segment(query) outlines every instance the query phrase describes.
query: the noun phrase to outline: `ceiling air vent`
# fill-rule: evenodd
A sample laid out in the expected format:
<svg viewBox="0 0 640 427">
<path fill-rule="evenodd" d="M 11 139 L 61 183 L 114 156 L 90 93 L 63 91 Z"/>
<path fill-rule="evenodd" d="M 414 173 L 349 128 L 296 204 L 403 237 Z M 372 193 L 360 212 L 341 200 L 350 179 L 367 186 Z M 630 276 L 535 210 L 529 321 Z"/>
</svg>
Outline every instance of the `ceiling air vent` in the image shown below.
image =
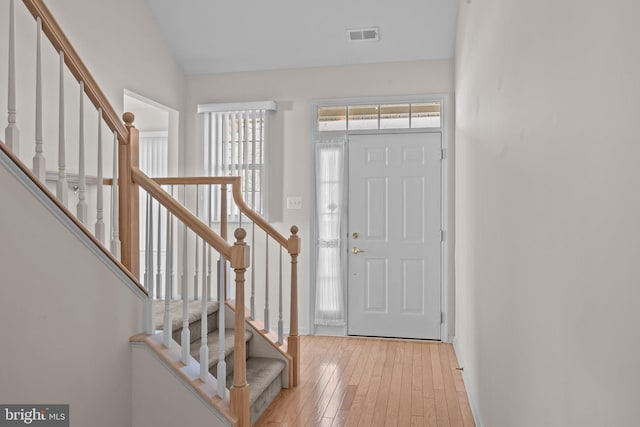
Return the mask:
<svg viewBox="0 0 640 427">
<path fill-rule="evenodd" d="M 353 29 L 347 30 L 348 35 L 348 39 L 350 42 L 373 41 L 379 41 L 379 29 L 376 27 L 370 27 L 372 28 L 367 28 Z"/>
</svg>

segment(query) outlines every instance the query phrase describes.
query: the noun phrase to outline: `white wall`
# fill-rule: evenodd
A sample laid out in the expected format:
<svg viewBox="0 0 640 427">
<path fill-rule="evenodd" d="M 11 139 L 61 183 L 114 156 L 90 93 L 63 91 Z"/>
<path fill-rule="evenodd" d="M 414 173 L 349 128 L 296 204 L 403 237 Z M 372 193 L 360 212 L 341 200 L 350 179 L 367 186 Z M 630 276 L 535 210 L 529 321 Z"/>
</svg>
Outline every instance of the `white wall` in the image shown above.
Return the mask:
<svg viewBox="0 0 640 427">
<path fill-rule="evenodd" d="M 300 328 L 305 331 L 309 330 L 309 276 L 310 256 L 313 252 L 310 230 L 312 174 L 311 157 L 311 110 L 313 100 L 333 98 L 405 95 L 439 93 L 453 94 L 453 61 L 441 60 L 334 67 L 327 67 L 195 76 L 190 76 L 187 83 L 186 138 L 187 154 L 185 158 L 185 171 L 192 173 L 202 173 L 203 159 L 202 119 L 196 115 L 196 106 L 200 103 L 265 100 L 275 100 L 278 104 L 278 112 L 272 116 L 270 139 L 270 206 L 271 220 L 276 222 L 276 226 L 284 235 L 289 236 L 289 227 L 293 224 L 299 225 L 303 244 L 303 251 L 299 259 L 300 299 Z M 300 210 L 288 210 L 283 207 L 286 196 L 302 196 L 304 207 Z M 453 195 L 449 212 L 453 213 Z M 453 296 L 449 299 L 453 305 Z M 453 124 L 451 119 L 451 136 Z"/>
<path fill-rule="evenodd" d="M 0 361 L 0 402 L 17 404 L 53 403 L 70 404 L 71 425 L 105 427 L 131 425 L 132 399 L 130 376 L 132 367 L 128 338 L 141 331 L 141 300 L 25 189 L 4 167 L 0 165 L 0 198 L 11 203 L 3 203 L 0 215 L 0 312 Z"/>
<path fill-rule="evenodd" d="M 180 426 L 188 427 L 193 426 L 221 427 L 230 425 L 220 414 L 214 413 L 212 407 L 202 401 L 200 396 L 193 391 L 173 372 L 169 370 L 151 350 L 142 345 L 132 345 L 131 349 L 132 357 L 132 384 L 133 412 L 132 425 L 136 427 Z"/>
<path fill-rule="evenodd" d="M 173 58 L 144 0 L 116 0 L 107 2 L 95 0 L 66 0 L 45 2 L 118 115 L 122 116 L 125 88 L 181 112 L 184 106 L 185 77 Z M 21 135 L 21 157 L 29 166 L 34 153 L 36 23 L 21 1 L 16 1 L 17 116 Z M 57 170 L 58 112 L 58 55 L 43 34 L 43 89 L 44 147 L 48 170 Z M 65 81 L 67 162 L 69 171 L 77 171 L 78 155 L 78 84 L 68 71 Z M 87 173 L 95 174 L 97 112 L 92 106 L 85 105 L 86 117 L 85 132 L 87 143 Z M 7 65 L 0 67 L 0 128 L 5 129 L 7 114 Z M 5 65 L 8 57 L 8 31 L 0 33 L 0 59 Z M 0 25 L 6 29 L 9 21 L 9 1 L 0 4 Z M 111 140 L 104 143 L 108 161 L 105 167 L 109 169 Z M 173 138 L 181 140 L 183 127 L 180 122 L 176 127 L 180 133 Z M 4 141 L 4 131 L 0 137 Z M 87 98 L 85 104 L 90 104 Z"/>
<path fill-rule="evenodd" d="M 632 1 L 603 2 L 591 0 L 581 2 L 474 0 L 460 2 L 456 65 L 456 207 L 457 345 L 465 365 L 466 385 L 475 400 L 485 427 L 637 426 L 640 415 L 638 400 L 640 345 L 638 338 L 640 257 L 639 126 L 640 60 L 638 53 L 640 3 Z"/>
</svg>

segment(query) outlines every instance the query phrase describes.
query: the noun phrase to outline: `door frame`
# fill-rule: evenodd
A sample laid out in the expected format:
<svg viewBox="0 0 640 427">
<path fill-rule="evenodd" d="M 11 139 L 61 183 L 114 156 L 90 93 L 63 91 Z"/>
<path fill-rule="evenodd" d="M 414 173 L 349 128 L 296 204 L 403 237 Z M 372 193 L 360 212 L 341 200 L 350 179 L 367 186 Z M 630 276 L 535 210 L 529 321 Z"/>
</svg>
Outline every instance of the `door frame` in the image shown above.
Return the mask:
<svg viewBox="0 0 640 427">
<path fill-rule="evenodd" d="M 315 148 L 316 140 L 322 137 L 337 139 L 344 137 L 348 141 L 349 135 L 417 133 L 440 133 L 443 157 L 441 167 L 441 229 L 443 233 L 441 244 L 441 302 L 440 306 L 442 315 L 441 330 L 441 342 L 451 342 L 453 335 L 448 333 L 450 320 L 449 299 L 449 293 L 453 288 L 449 283 L 449 270 L 451 266 L 451 261 L 449 255 L 449 190 L 450 186 L 448 169 L 450 143 L 449 139 L 450 111 L 449 94 L 426 94 L 422 95 L 372 97 L 358 97 L 323 99 L 312 101 L 310 122 L 311 126 L 311 197 L 309 222 L 310 226 L 310 237 L 312 241 L 310 245 L 309 292 L 308 304 L 309 310 L 309 333 L 315 335 L 347 336 L 348 308 L 348 293 L 346 287 L 348 283 L 348 273 L 345 265 L 343 276 L 345 287 L 343 291 L 345 310 L 345 326 L 316 326 L 314 322 L 316 285 L 315 281 L 317 256 L 315 243 L 317 228 L 315 177 L 316 152 Z M 356 105 L 404 103 L 417 103 L 420 102 L 441 102 L 441 127 L 435 128 L 378 130 L 317 131 L 317 111 L 319 107 L 350 105 Z M 348 192 L 348 147 L 345 149 L 345 188 Z M 348 223 L 348 209 L 344 209 L 343 223 Z M 342 255 L 343 264 L 347 262 L 345 248 Z"/>
</svg>

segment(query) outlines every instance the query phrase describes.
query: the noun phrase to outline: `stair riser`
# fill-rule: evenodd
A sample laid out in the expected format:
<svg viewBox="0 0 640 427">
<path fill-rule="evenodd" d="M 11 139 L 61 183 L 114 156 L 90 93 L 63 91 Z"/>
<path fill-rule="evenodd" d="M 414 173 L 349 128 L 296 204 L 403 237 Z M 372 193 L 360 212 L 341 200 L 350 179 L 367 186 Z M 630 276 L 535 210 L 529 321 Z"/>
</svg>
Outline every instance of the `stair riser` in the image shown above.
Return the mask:
<svg viewBox="0 0 640 427">
<path fill-rule="evenodd" d="M 278 375 L 271 383 L 256 400 L 251 406 L 250 411 L 250 420 L 252 425 L 259 419 L 263 412 L 267 409 L 270 404 L 276 397 L 280 392 L 282 388 L 282 376 Z"/>
<path fill-rule="evenodd" d="M 201 338 L 201 323 L 200 318 L 194 322 L 190 323 L 189 328 L 190 334 L 190 338 L 191 344 Z M 207 320 L 207 326 L 208 334 L 216 330 L 218 326 L 218 314 L 219 313 L 215 312 L 208 315 Z M 173 331 L 172 336 L 175 341 L 181 344 L 181 339 L 182 329 L 180 328 Z"/>
<path fill-rule="evenodd" d="M 225 357 L 226 371 L 226 376 L 230 375 L 233 371 L 234 365 L 234 352 L 232 352 Z M 217 378 L 217 364 L 210 367 L 209 371 L 213 376 Z M 249 352 L 249 344 L 247 341 L 245 352 L 246 358 L 248 358 Z M 232 384 L 227 384 L 227 388 L 230 389 Z"/>
</svg>

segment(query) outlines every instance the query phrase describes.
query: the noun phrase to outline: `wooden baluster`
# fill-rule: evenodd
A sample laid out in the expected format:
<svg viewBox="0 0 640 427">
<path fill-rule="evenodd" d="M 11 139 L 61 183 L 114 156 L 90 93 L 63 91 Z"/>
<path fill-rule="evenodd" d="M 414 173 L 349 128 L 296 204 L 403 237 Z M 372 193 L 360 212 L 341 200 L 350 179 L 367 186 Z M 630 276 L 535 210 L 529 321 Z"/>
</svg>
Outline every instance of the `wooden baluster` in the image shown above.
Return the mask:
<svg viewBox="0 0 640 427">
<path fill-rule="evenodd" d="M 300 341 L 298 333 L 298 293 L 297 270 L 297 259 L 300 252 L 300 239 L 297 235 L 298 231 L 298 226 L 291 226 L 291 235 L 288 241 L 288 251 L 291 257 L 291 285 L 290 318 L 290 332 L 288 338 L 288 354 L 292 357 L 293 363 L 293 378 L 291 382 L 291 386 L 298 386 L 300 379 Z"/>
<path fill-rule="evenodd" d="M 66 207 L 68 204 L 68 187 L 66 175 L 66 142 L 65 138 L 64 89 L 64 52 L 60 50 L 59 57 L 59 112 L 58 153 L 58 179 L 56 185 L 56 196 Z"/>
<path fill-rule="evenodd" d="M 207 285 L 206 269 L 207 267 L 207 245 L 204 239 L 202 239 L 202 286 L 203 290 Z M 208 297 L 210 298 L 210 294 L 205 296 L 204 290 L 202 293 L 202 298 L 205 299 Z"/>
<path fill-rule="evenodd" d="M 225 287 L 221 285 L 223 283 L 226 269 L 226 261 L 223 256 L 220 256 L 218 262 L 218 299 L 219 303 L 218 320 L 218 332 L 219 352 L 218 356 L 219 360 L 217 367 L 218 395 L 222 398 L 224 398 L 226 389 L 226 372 L 225 349 L 225 343 L 226 335 L 225 322 L 224 291 Z"/>
<path fill-rule="evenodd" d="M 33 172 L 36 177 L 42 181 L 46 180 L 46 172 L 45 159 L 43 155 L 42 104 L 42 72 L 41 49 L 41 44 L 42 22 L 40 17 L 37 17 L 37 36 L 36 69 L 36 94 L 35 127 L 35 154 L 33 160 Z"/>
<path fill-rule="evenodd" d="M 173 280 L 173 218 L 171 213 L 167 211 L 167 226 L 166 231 L 167 235 L 166 239 L 165 264 L 165 296 L 164 331 L 163 342 L 168 349 L 171 343 L 172 335 L 171 307 Z"/>
<path fill-rule="evenodd" d="M 104 245 L 105 233 L 105 226 L 103 220 L 103 206 L 104 202 L 103 197 L 103 160 L 102 137 L 102 109 L 98 107 L 98 120 L 97 159 L 98 164 L 97 167 L 97 220 L 95 226 L 95 234 L 97 239 Z"/>
<path fill-rule="evenodd" d="M 251 285 L 250 306 L 250 316 L 252 320 L 255 320 L 255 222 L 252 222 L 252 230 L 251 253 Z"/>
<path fill-rule="evenodd" d="M 270 331 L 269 312 L 269 237 L 268 233 L 265 233 L 266 238 L 265 243 L 265 297 L 264 320 L 264 329 L 267 333 Z"/>
<path fill-rule="evenodd" d="M 209 296 L 207 290 L 207 286 L 204 269 L 206 264 L 206 252 L 205 241 L 203 238 L 202 243 L 202 253 L 203 257 L 202 262 L 203 267 L 202 286 L 201 323 L 201 338 L 200 355 L 199 359 L 200 363 L 200 378 L 203 382 L 207 380 L 209 373 L 209 367 L 208 362 L 209 358 L 208 341 L 207 308 Z M 223 311 L 224 307 L 221 303 L 219 306 L 219 310 Z"/>
<path fill-rule="evenodd" d="M 195 243 L 195 254 L 194 258 L 195 260 L 194 267 L 193 286 L 194 300 L 198 300 L 199 296 L 198 287 L 198 278 L 199 270 L 198 272 L 199 256 L 199 240 L 197 234 L 194 239 Z M 196 216 L 199 217 L 199 185 L 196 185 Z"/>
<path fill-rule="evenodd" d="M 223 183 L 221 186 L 221 192 L 220 221 L 220 235 L 226 242 L 227 238 L 227 185 Z"/>
<path fill-rule="evenodd" d="M 139 131 L 133 125 L 135 117 L 133 113 L 127 112 L 122 115 L 128 132 L 128 139 L 120 146 L 119 155 L 119 179 L 120 183 L 119 200 L 119 216 L 122 251 L 122 263 L 135 277 L 139 277 L 139 188 L 132 178 L 132 170 L 138 168 L 139 160 Z"/>
<path fill-rule="evenodd" d="M 278 343 L 283 344 L 283 287 L 282 264 L 282 246 L 279 245 L 279 303 L 278 310 L 279 314 L 278 321 Z"/>
<path fill-rule="evenodd" d="M 77 215 L 78 219 L 84 224 L 86 225 L 88 209 L 86 201 L 86 187 L 85 164 L 85 151 L 84 128 L 84 82 L 80 81 L 80 99 L 79 104 L 80 108 L 79 115 L 79 177 L 78 192 Z"/>
<path fill-rule="evenodd" d="M 5 142 L 12 152 L 19 156 L 19 131 L 17 125 L 16 94 L 16 75 L 15 71 L 16 67 L 15 60 L 15 4 L 14 0 L 10 0 L 9 27 L 9 47 L 8 70 L 8 124 L 5 130 Z"/>
<path fill-rule="evenodd" d="M 210 301 L 212 298 L 212 266 L 213 262 L 212 255 L 212 248 L 207 244 L 207 282 L 208 292 L 207 294 Z M 211 230 L 213 224 L 212 209 L 212 185 L 209 185 L 209 194 L 207 210 L 208 214 L 208 226 Z"/>
<path fill-rule="evenodd" d="M 148 336 L 154 334 L 155 330 L 155 318 L 154 295 L 154 286 L 153 255 L 153 202 L 150 194 L 147 194 L 146 231 L 145 258 L 145 265 L 144 284 L 148 292 L 148 298 L 144 303 L 144 316 L 145 332 Z"/>
<path fill-rule="evenodd" d="M 208 332 L 204 322 L 200 322 L 200 379 L 205 382 L 209 374 L 209 359 Z M 208 284 L 209 280 L 207 277 L 207 250 L 208 246 L 203 238 L 202 240 L 202 305 L 201 316 L 207 312 L 207 305 L 210 297 Z M 211 210 L 211 199 L 209 199 L 209 203 L 206 203 L 207 199 L 205 193 L 205 203 L 203 209 L 207 208 Z M 221 302 L 218 310 L 225 310 Z"/>
<path fill-rule="evenodd" d="M 160 204 L 158 204 L 158 217 L 157 240 L 157 267 L 156 274 L 156 294 L 159 300 L 161 298 L 162 290 L 162 253 L 161 249 L 162 219 L 162 208 Z"/>
<path fill-rule="evenodd" d="M 244 229 L 238 228 L 234 234 L 236 241 L 231 251 L 231 267 L 235 270 L 236 284 L 234 354 L 234 363 L 233 386 L 230 392 L 230 405 L 238 419 L 238 426 L 250 426 L 250 421 L 249 408 L 250 404 L 249 397 L 249 386 L 246 381 L 246 352 L 244 318 L 244 313 L 245 301 L 244 294 L 245 274 L 246 270 L 249 265 L 250 257 L 249 248 L 244 241 L 247 232 Z"/>
<path fill-rule="evenodd" d="M 113 168 L 112 172 L 113 178 L 111 190 L 111 232 L 110 251 L 116 258 L 120 259 L 119 219 L 118 221 L 118 190 L 119 186 L 118 179 L 118 143 L 117 134 L 114 130 L 113 135 L 113 154 L 112 159 L 113 163 L 112 168 Z"/>
<path fill-rule="evenodd" d="M 220 236 L 227 242 L 227 220 L 228 216 L 227 203 L 227 185 L 223 183 L 221 186 L 220 221 Z M 221 304 L 226 300 L 228 295 L 227 290 L 227 283 L 226 264 L 225 264 L 223 281 L 218 284 L 224 289 L 223 296 L 225 297 L 221 300 Z"/>
<path fill-rule="evenodd" d="M 188 262 L 187 251 L 187 227 L 186 223 L 183 223 L 182 246 L 182 265 L 181 288 L 183 307 L 183 321 L 181 339 L 181 360 L 183 364 L 187 365 L 190 355 L 190 341 L 189 318 L 189 296 L 187 274 L 187 266 Z M 187 205 L 186 186 L 183 186 L 184 201 L 183 202 L 186 207 Z"/>
</svg>

